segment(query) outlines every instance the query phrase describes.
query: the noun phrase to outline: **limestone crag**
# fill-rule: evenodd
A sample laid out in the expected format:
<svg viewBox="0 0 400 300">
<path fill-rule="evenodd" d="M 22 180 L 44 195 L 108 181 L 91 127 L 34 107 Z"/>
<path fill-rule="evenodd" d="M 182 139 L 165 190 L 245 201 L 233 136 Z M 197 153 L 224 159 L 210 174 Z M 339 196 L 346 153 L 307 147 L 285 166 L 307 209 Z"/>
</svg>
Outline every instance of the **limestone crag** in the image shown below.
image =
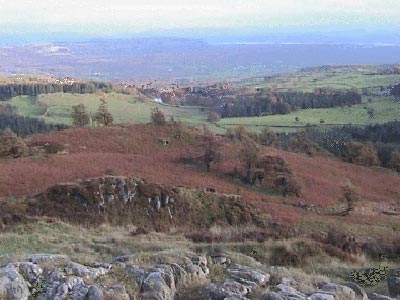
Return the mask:
<svg viewBox="0 0 400 300">
<path fill-rule="evenodd" d="M 213 258 L 204 256 L 183 257 L 179 263 L 159 263 L 149 267 L 144 267 L 133 263 L 133 254 L 114 258 L 112 263 L 95 263 L 89 267 L 72 261 L 66 255 L 36 254 L 21 262 L 10 263 L 0 268 L 0 300 L 107 300 L 111 299 L 120 300 L 169 300 L 182 299 L 179 294 L 189 286 L 202 286 L 200 300 L 332 300 L 395 300 L 392 298 L 374 293 L 366 295 L 362 288 L 350 283 L 342 285 L 327 281 L 311 286 L 299 283 L 290 277 L 285 277 L 276 285 L 270 282 L 270 274 L 258 268 L 235 264 L 226 265 L 216 264 L 224 268 L 224 279 L 213 282 L 211 280 L 209 264 L 214 264 Z M 276 278 L 277 273 L 271 268 L 272 275 Z"/>
<path fill-rule="evenodd" d="M 262 225 L 265 218 L 252 206 L 236 195 L 228 195 L 202 189 L 193 189 L 181 187 L 172 187 L 149 183 L 139 178 L 130 178 L 118 176 L 104 176 L 68 183 L 58 184 L 50 188 L 45 192 L 34 197 L 28 204 L 27 214 L 31 216 L 41 216 L 54 217 L 70 223 L 81 224 L 88 226 L 94 226 L 106 223 L 116 225 L 123 225 L 130 224 L 145 230 L 168 231 L 174 228 L 207 228 L 218 222 L 218 225 L 228 225 L 245 224 Z"/>
</svg>

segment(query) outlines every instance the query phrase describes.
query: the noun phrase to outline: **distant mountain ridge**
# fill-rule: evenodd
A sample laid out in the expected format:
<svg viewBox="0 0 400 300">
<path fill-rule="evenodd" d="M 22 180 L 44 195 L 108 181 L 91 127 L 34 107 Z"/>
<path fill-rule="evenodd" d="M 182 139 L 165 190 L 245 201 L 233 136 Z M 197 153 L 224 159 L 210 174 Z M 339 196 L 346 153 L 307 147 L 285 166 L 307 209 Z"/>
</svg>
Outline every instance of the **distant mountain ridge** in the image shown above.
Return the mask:
<svg viewBox="0 0 400 300">
<path fill-rule="evenodd" d="M 216 78 L 221 79 L 239 79 L 257 76 L 264 76 L 276 73 L 289 72 L 308 67 L 313 67 L 321 65 L 390 64 L 400 62 L 400 46 L 390 45 L 323 44 L 301 43 L 262 43 L 214 44 L 198 39 L 189 39 L 173 37 L 155 37 L 157 38 L 115 39 L 103 39 L 79 42 L 39 43 L 0 46 L 0 74 L 40 73 L 107 80 L 182 79 Z"/>
</svg>

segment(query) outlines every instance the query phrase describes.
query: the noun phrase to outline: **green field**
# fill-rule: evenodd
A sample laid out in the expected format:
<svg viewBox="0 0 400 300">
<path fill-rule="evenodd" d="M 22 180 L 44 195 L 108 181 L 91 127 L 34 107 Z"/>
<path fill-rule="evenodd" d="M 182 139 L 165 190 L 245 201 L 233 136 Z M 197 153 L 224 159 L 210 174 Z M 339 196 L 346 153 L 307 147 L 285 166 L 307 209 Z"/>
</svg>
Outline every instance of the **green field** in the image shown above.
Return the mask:
<svg viewBox="0 0 400 300">
<path fill-rule="evenodd" d="M 346 89 L 355 88 L 359 89 L 393 85 L 399 83 L 400 83 L 400 74 L 370 75 L 365 72 L 359 72 L 355 70 L 351 71 L 340 72 L 332 70 L 328 70 L 324 71 L 316 71 L 300 72 L 279 76 L 275 76 L 262 82 L 250 84 L 251 86 L 261 88 L 273 88 L 283 90 L 290 89 L 304 91 L 311 91 L 315 88 L 321 88 L 328 87 L 334 89 Z"/>
<path fill-rule="evenodd" d="M 95 113 L 99 107 L 101 95 L 93 94 L 80 94 L 59 93 L 55 94 L 43 94 L 36 97 L 24 96 L 17 97 L 5 102 L 18 108 L 18 114 L 24 116 L 37 117 L 48 123 L 61 123 L 69 125 L 73 122 L 70 117 L 72 106 L 82 103 L 86 106 L 89 113 Z M 207 113 L 199 107 L 181 107 L 158 104 L 147 99 L 116 93 L 105 94 L 109 110 L 114 118 L 114 122 L 118 124 L 123 123 L 146 123 L 150 122 L 150 116 L 152 108 L 157 107 L 164 112 L 168 119 L 172 117 L 177 120 L 193 125 L 200 125 L 206 123 Z"/>
<path fill-rule="evenodd" d="M 295 111 L 284 115 L 271 115 L 259 117 L 226 118 L 219 121 L 218 125 L 227 128 L 242 125 L 254 131 L 259 131 L 264 127 L 270 127 L 278 131 L 292 131 L 298 128 L 303 128 L 310 125 L 324 126 L 350 124 L 357 125 L 363 125 L 387 122 L 400 119 L 400 103 L 395 101 L 393 97 L 383 97 L 381 98 L 374 98 L 374 101 L 357 105 L 324 109 L 307 109 Z M 368 109 L 373 109 L 375 115 L 371 118 L 368 114 Z M 319 122 L 323 120 L 323 125 Z M 298 121 L 295 120 L 298 116 Z"/>
<path fill-rule="evenodd" d="M 342 67 L 324 67 L 264 78 L 254 78 L 241 81 L 240 86 L 271 88 L 277 90 L 311 91 L 315 88 L 329 87 L 335 89 L 348 89 L 355 88 L 364 93 L 362 97 L 362 104 L 357 105 L 324 109 L 310 109 L 294 111 L 286 115 L 272 115 L 260 117 L 236 118 L 221 119 L 216 125 L 207 122 L 208 111 L 204 108 L 189 106 L 177 106 L 154 103 L 151 99 L 118 93 L 110 93 L 105 96 L 110 111 L 114 118 L 114 123 L 118 124 L 149 123 L 152 108 L 157 107 L 164 112 L 168 119 L 172 117 L 192 126 L 202 126 L 206 124 L 214 131 L 218 133 L 224 133 L 227 128 L 242 125 L 253 131 L 258 131 L 265 127 L 271 127 L 278 131 L 292 131 L 309 126 L 318 126 L 322 127 L 347 124 L 362 125 L 389 122 L 400 118 L 400 104 L 391 97 L 379 96 L 380 86 L 386 87 L 400 82 L 400 74 L 379 74 L 380 67 L 364 66 L 344 66 Z M 86 106 L 89 113 L 94 114 L 99 107 L 102 94 L 81 94 L 59 93 L 57 94 L 43 94 L 36 97 L 24 96 L 17 97 L 5 102 L 17 107 L 18 114 L 25 116 L 36 117 L 48 123 L 60 123 L 71 125 L 72 121 L 70 117 L 72 106 L 82 103 Z M 368 114 L 368 110 L 373 110 L 373 118 Z"/>
</svg>

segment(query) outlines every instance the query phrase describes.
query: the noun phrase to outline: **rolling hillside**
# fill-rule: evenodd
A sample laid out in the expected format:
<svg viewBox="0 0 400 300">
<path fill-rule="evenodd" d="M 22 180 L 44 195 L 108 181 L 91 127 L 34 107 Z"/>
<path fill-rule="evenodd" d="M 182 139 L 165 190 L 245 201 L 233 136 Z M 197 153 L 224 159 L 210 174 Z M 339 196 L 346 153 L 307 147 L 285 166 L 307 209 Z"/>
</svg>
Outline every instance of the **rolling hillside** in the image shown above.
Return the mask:
<svg viewBox="0 0 400 300">
<path fill-rule="evenodd" d="M 395 221 L 398 217 L 385 216 L 382 212 L 400 209 L 398 201 L 400 194 L 399 176 L 395 173 L 377 168 L 369 168 L 341 162 L 334 158 L 320 156 L 314 157 L 291 153 L 267 147 L 263 148 L 263 154 L 278 156 L 284 159 L 293 173 L 301 188 L 301 197 L 284 197 L 238 183 L 228 174 L 239 164 L 237 154 L 240 144 L 221 140 L 223 147 L 222 160 L 209 172 L 179 162 L 182 155 L 189 153 L 200 155 L 202 150 L 201 133 L 179 130 L 180 139 L 176 139 L 177 128 L 170 126 L 133 125 L 120 127 L 71 129 L 40 135 L 32 135 L 27 142 L 32 145 L 42 145 L 48 143 L 64 144 L 64 150 L 58 154 L 44 155 L 39 153 L 30 157 L 0 160 L 0 196 L 4 199 L 36 194 L 44 191 L 54 184 L 110 174 L 127 176 L 133 178 L 140 177 L 150 182 L 172 186 L 183 186 L 195 188 L 211 188 L 222 193 L 235 194 L 240 193 L 244 201 L 250 203 L 275 220 L 281 222 L 300 222 L 309 226 L 308 230 L 312 230 L 323 219 L 329 218 L 331 223 L 341 227 L 355 222 L 360 225 L 365 223 L 372 227 L 371 232 L 378 234 L 380 226 L 369 223 L 372 218 L 387 222 Z M 347 217 L 327 217 L 323 211 L 333 211 L 343 203 L 343 186 L 351 186 L 360 201 L 354 213 Z M 321 212 L 304 210 L 296 205 L 300 203 L 317 207 Z M 167 147 L 159 141 L 169 140 Z M 361 229 L 355 225 L 354 230 Z"/>
</svg>

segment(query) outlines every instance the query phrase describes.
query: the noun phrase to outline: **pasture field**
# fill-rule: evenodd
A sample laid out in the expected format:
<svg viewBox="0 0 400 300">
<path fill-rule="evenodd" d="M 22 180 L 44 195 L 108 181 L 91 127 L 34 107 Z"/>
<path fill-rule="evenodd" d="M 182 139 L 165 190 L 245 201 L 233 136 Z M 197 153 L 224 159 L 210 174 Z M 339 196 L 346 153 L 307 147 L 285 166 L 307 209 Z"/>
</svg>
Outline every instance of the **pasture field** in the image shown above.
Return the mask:
<svg viewBox="0 0 400 300">
<path fill-rule="evenodd" d="M 400 82 L 400 74 L 387 74 L 379 73 L 379 68 L 364 66 L 344 66 L 342 67 L 324 67 L 268 77 L 259 80 L 255 78 L 242 81 L 238 84 L 254 88 L 272 88 L 278 91 L 292 90 L 296 91 L 312 91 L 316 88 L 350 89 L 355 87 L 360 92 L 367 93 L 362 96 L 362 104 L 335 108 L 298 110 L 285 115 L 272 115 L 257 117 L 225 118 L 214 124 L 207 121 L 208 109 L 200 107 L 188 106 L 176 106 L 157 103 L 148 98 L 118 93 L 109 93 L 105 96 L 110 111 L 116 124 L 128 124 L 149 123 L 151 111 L 154 107 L 158 107 L 166 116 L 168 120 L 172 117 L 186 124 L 197 127 L 208 126 L 216 133 L 224 133 L 227 128 L 242 125 L 253 131 L 259 131 L 264 127 L 270 127 L 277 131 L 294 131 L 307 126 L 317 126 L 322 127 L 347 124 L 360 125 L 389 122 L 400 118 L 400 103 L 395 101 L 393 97 L 378 95 L 381 86 L 387 87 Z M 35 97 L 25 96 L 16 97 L 5 102 L 16 107 L 19 115 L 40 118 L 47 123 L 59 123 L 71 125 L 72 121 L 70 117 L 72 106 L 82 103 L 86 106 L 89 113 L 94 114 L 99 107 L 102 94 L 80 94 L 59 93 L 55 94 L 43 94 Z"/>
<path fill-rule="evenodd" d="M 207 112 L 199 107 L 184 107 L 172 106 L 155 103 L 148 99 L 131 96 L 118 93 L 110 93 L 105 96 L 110 113 L 113 115 L 115 124 L 129 124 L 146 123 L 150 122 L 150 115 L 153 108 L 158 107 L 166 116 L 168 120 L 171 117 L 182 122 L 196 126 L 200 125 L 206 122 Z M 71 107 L 81 103 L 85 105 L 89 113 L 94 114 L 98 109 L 102 95 L 94 94 L 82 94 L 59 93 L 55 94 L 43 94 L 36 97 L 24 96 L 17 97 L 5 102 L 16 107 L 19 114 L 24 116 L 35 117 L 42 119 L 47 123 L 59 123 L 71 125 L 72 121 L 70 117 L 71 111 Z"/>
<path fill-rule="evenodd" d="M 351 71 L 345 71 L 341 72 L 332 70 L 322 70 L 320 71 L 306 71 L 282 75 L 283 76 L 274 76 L 262 82 L 254 83 L 249 85 L 258 88 L 274 88 L 280 90 L 286 90 L 290 89 L 304 91 L 313 91 L 314 88 L 321 88 L 328 87 L 334 89 L 346 89 L 355 88 L 359 89 L 368 88 L 376 88 L 384 85 L 384 87 L 400 83 L 400 74 L 374 74 L 372 75 L 364 72 L 360 72 L 355 70 Z"/>
<path fill-rule="evenodd" d="M 363 103 L 358 105 L 321 109 L 307 109 L 295 111 L 284 115 L 270 115 L 258 117 L 224 118 L 219 121 L 218 125 L 225 128 L 234 127 L 242 125 L 251 130 L 259 131 L 266 126 L 278 131 L 292 131 L 299 128 L 303 128 L 307 126 L 324 126 L 349 124 L 358 125 L 365 125 L 379 123 L 385 123 L 391 121 L 400 119 L 400 103 L 395 101 L 394 97 L 381 97 L 383 98 L 374 97 L 371 102 Z M 372 118 L 367 111 L 373 111 Z"/>
</svg>

